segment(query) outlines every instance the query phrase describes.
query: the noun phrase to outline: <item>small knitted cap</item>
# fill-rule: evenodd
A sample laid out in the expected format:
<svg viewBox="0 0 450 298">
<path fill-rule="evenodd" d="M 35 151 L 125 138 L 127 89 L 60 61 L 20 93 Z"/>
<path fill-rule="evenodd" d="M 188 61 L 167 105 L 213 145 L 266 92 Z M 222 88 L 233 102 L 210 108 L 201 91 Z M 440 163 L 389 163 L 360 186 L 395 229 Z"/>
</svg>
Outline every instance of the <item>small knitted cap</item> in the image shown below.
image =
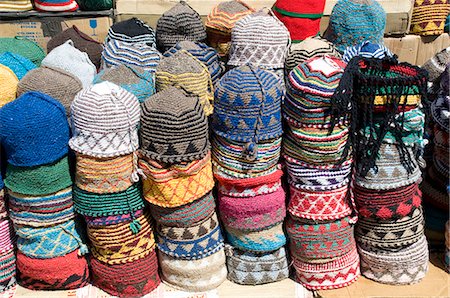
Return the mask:
<svg viewBox="0 0 450 298">
<path fill-rule="evenodd" d="M 70 116 L 70 106 L 77 93 L 83 89 L 82 82 L 75 76 L 61 69 L 50 67 L 40 67 L 29 71 L 19 83 L 17 89 L 17 95 L 20 96 L 26 92 L 37 91 L 44 93 L 58 100 L 65 108 L 67 116 Z"/>
<path fill-rule="evenodd" d="M 94 11 L 109 10 L 113 8 L 113 0 L 77 0 L 81 10 L 86 11 Z"/>
<path fill-rule="evenodd" d="M 205 26 L 208 32 L 210 29 L 219 31 L 224 34 L 231 35 L 231 31 L 237 21 L 250 14 L 255 11 L 245 3 L 241 1 L 237 0 L 232 1 L 228 1 L 222 2 L 216 5 L 208 15 L 205 22 Z"/>
<path fill-rule="evenodd" d="M 446 20 L 450 12 L 450 4 L 448 0 L 414 0 L 414 6 L 412 12 L 410 32 L 413 34 L 416 34 L 424 36 L 433 35 L 440 35 L 444 33 L 444 28 Z"/>
<path fill-rule="evenodd" d="M 156 38 L 158 47 L 161 51 L 165 51 L 174 46 L 178 42 L 184 40 L 188 40 L 196 42 L 201 42 L 205 41 L 207 36 L 205 28 L 199 14 L 194 10 L 184 1 L 181 1 L 169 10 L 162 14 L 157 23 L 156 32 Z"/>
<path fill-rule="evenodd" d="M 51 163 L 65 156 L 68 152 L 69 128 L 64 107 L 55 99 L 45 94 L 38 92 L 28 92 L 18 98 L 0 109 L 0 143 L 2 144 L 8 163 L 16 166 L 29 167 L 42 165 Z"/>
<path fill-rule="evenodd" d="M 258 11 L 243 18 L 236 23 L 231 32 L 231 47 L 229 57 L 228 65 L 234 66 L 238 66 L 246 64 L 254 64 L 261 67 L 270 69 L 283 68 L 290 39 L 289 33 L 285 26 L 275 17 L 262 11 Z"/>
<path fill-rule="evenodd" d="M 25 11 L 32 10 L 33 6 L 31 0 L 12 0 L 14 1 L 8 0 L 1 0 L 0 3 L 0 12 L 10 12 Z"/>
<path fill-rule="evenodd" d="M 72 40 L 74 47 L 83 52 L 86 52 L 94 65 L 98 68 L 100 67 L 101 55 L 102 50 L 103 52 L 103 47 L 101 43 L 93 39 L 88 35 L 81 31 L 74 25 L 73 26 L 57 34 L 50 39 L 47 44 L 47 52 L 49 53 L 55 48 L 63 44 L 69 40 Z"/>
<path fill-rule="evenodd" d="M 344 62 L 348 63 L 353 57 L 360 56 L 370 58 L 376 58 L 381 59 L 387 57 L 393 57 L 394 55 L 387 47 L 382 44 L 374 43 L 369 41 L 365 41 L 360 44 L 355 46 L 347 47 L 344 53 L 343 58 Z"/>
<path fill-rule="evenodd" d="M 129 92 L 133 94 L 138 98 L 139 102 L 142 102 L 155 93 L 155 82 L 154 74 L 142 68 L 138 67 L 121 64 L 107 69 L 102 70 L 99 74 L 97 74 L 93 81 L 93 85 L 104 81 L 108 81 L 117 85 L 121 87 Z"/>
<path fill-rule="evenodd" d="M 97 72 L 96 68 L 89 58 L 88 54 L 77 49 L 74 45 L 73 40 L 69 40 L 52 50 L 42 61 L 42 66 L 52 67 L 61 69 L 66 71 L 70 73 L 79 78 L 82 83 L 84 88 L 89 87 L 92 83 L 94 77 Z"/>
<path fill-rule="evenodd" d="M 41 62 L 44 58 L 46 54 L 44 50 L 35 42 L 29 39 L 22 37 L 17 36 L 12 38 L 6 37 L 8 38 L 0 38 L 0 53 L 9 52 L 17 54 L 29 59 L 31 61 L 37 66 L 39 66 Z"/>
<path fill-rule="evenodd" d="M 447 66 L 450 62 L 450 47 L 447 47 L 435 55 L 424 63 L 422 67 L 423 68 L 428 71 L 428 80 L 431 82 L 435 82 L 444 72 Z"/>
<path fill-rule="evenodd" d="M 34 0 L 34 5 L 36 9 L 36 10 L 40 11 L 55 12 L 70 12 L 78 10 L 79 7 L 77 2 L 74 0 Z"/>
<path fill-rule="evenodd" d="M 133 17 L 133 18 L 113 24 L 108 30 L 107 41 L 112 40 L 116 40 L 121 41 L 127 43 L 144 43 L 151 47 L 156 48 L 156 42 L 155 33 L 153 29 L 141 20 L 137 18 Z"/>
<path fill-rule="evenodd" d="M 27 72 L 37 67 L 28 59 L 20 55 L 9 52 L 4 52 L 4 53 L 0 55 L 0 64 L 1 64 L 10 68 L 15 74 L 20 81 L 23 78 Z"/>
<path fill-rule="evenodd" d="M 140 115 L 140 111 L 139 102 L 135 96 L 124 89 L 110 82 L 102 82 L 82 91 L 77 94 L 71 106 L 72 134 L 69 144 L 72 150 L 80 153 L 97 157 L 112 157 L 131 153 L 137 150 L 138 146 L 138 135 L 137 131 Z"/>
<path fill-rule="evenodd" d="M 382 43 L 386 24 L 386 14 L 383 8 L 379 2 L 374 0 L 339 0 L 333 8 L 330 17 L 330 40 L 340 52 L 344 52 L 347 47 L 356 45 L 364 41 L 369 41 L 375 43 Z"/>
<path fill-rule="evenodd" d="M 9 67 L 2 65 L 0 65 L 0 83 L 1 87 L 0 92 L 0 108 L 4 106 L 6 104 L 16 99 L 17 86 L 19 82 L 19 81 L 17 77 L 14 73 Z"/>
<path fill-rule="evenodd" d="M 198 98 L 194 97 L 189 97 L 182 91 L 174 87 L 167 87 L 169 88 L 155 94 L 143 103 L 141 115 L 142 120 L 140 132 L 141 148 L 140 152 L 147 157 L 162 162 L 172 163 L 187 162 L 203 158 L 208 152 L 210 147 L 208 135 L 208 122 Z"/>
<path fill-rule="evenodd" d="M 282 83 L 278 76 L 273 73 L 254 66 L 245 65 L 231 70 L 224 75 L 219 81 L 216 86 L 215 95 L 215 109 L 212 121 L 212 127 L 215 133 L 223 137 L 238 141 L 251 142 L 255 142 L 280 137 L 283 133 L 281 125 L 281 113 Z"/>
</svg>

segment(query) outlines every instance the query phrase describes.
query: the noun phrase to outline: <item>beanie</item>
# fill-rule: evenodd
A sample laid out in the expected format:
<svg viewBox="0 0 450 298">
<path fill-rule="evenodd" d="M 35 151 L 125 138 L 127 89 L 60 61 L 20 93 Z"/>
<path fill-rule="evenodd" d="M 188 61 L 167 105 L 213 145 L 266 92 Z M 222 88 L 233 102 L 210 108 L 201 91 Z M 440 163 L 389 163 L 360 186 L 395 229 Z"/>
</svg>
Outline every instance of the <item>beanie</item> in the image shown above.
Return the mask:
<svg viewBox="0 0 450 298">
<path fill-rule="evenodd" d="M 359 56 L 370 58 L 376 58 L 381 59 L 387 57 L 393 57 L 394 55 L 387 47 L 382 44 L 372 43 L 369 41 L 365 41 L 360 44 L 346 48 L 343 55 L 343 61 L 347 63 L 354 57 Z"/>
<path fill-rule="evenodd" d="M 423 68 L 428 71 L 428 79 L 430 82 L 434 82 L 438 80 L 444 72 L 447 66 L 450 62 L 450 47 L 447 47 L 436 54 L 431 58 L 424 63 L 422 67 Z"/>
<path fill-rule="evenodd" d="M 3 38 L 0 38 L 0 53 L 7 52 L 15 53 L 24 57 L 28 59 L 33 62 L 36 66 L 40 66 L 41 61 L 43 60 L 46 54 L 44 50 L 35 42 L 29 39 L 22 37 L 17 36 L 11 38 L 7 37 Z"/>
<path fill-rule="evenodd" d="M 133 17 L 133 18 L 119 22 L 115 23 L 109 28 L 108 33 L 106 40 L 108 42 L 112 40 L 122 41 L 121 42 L 134 44 L 137 43 L 144 43 L 150 47 L 156 48 L 156 42 L 155 33 L 153 29 L 141 20 L 137 18 Z"/>
<path fill-rule="evenodd" d="M 61 69 L 70 73 L 75 76 L 79 78 L 83 85 L 83 88 L 86 88 L 90 86 L 96 73 L 97 73 L 96 68 L 89 58 L 88 54 L 77 49 L 74 45 L 73 41 L 69 40 L 52 50 L 42 61 L 42 66 L 52 67 Z"/>
<path fill-rule="evenodd" d="M 75 11 L 79 9 L 77 2 L 74 0 L 34 0 L 34 3 L 36 10 L 40 11 L 57 12 L 64 12 Z"/>
<path fill-rule="evenodd" d="M 64 108 L 58 101 L 49 96 L 39 92 L 29 92 L 24 94 L 14 101 L 6 105 L 0 109 L 0 140 L 7 158 L 8 163 L 15 166 L 28 167 L 50 164 L 68 154 L 69 127 Z"/>
<path fill-rule="evenodd" d="M 0 90 L 0 108 L 7 104 L 8 103 L 16 99 L 17 87 L 19 81 L 17 77 L 14 73 L 9 67 L 2 65 L 0 65 L 0 84 L 2 87 Z"/>
<path fill-rule="evenodd" d="M 444 28 L 446 19 L 450 12 L 450 4 L 448 0 L 414 0 L 414 6 L 412 12 L 411 24 L 410 31 L 412 34 L 416 34 L 424 36 L 431 35 L 440 35 L 444 33 Z"/>
<path fill-rule="evenodd" d="M 10 12 L 25 11 L 32 10 L 33 6 L 31 0 L 12 0 L 14 1 L 8 0 L 1 0 L 0 3 L 0 12 Z"/>
<path fill-rule="evenodd" d="M 82 11 L 94 11 L 109 10 L 113 8 L 113 0 L 77 0 L 78 3 Z"/>
<path fill-rule="evenodd" d="M 9 52 L 4 52 L 4 53 L 0 55 L 0 64 L 1 64 L 11 69 L 15 74 L 20 81 L 23 77 L 24 77 L 27 72 L 37 67 L 28 59 L 20 55 Z"/>
</svg>

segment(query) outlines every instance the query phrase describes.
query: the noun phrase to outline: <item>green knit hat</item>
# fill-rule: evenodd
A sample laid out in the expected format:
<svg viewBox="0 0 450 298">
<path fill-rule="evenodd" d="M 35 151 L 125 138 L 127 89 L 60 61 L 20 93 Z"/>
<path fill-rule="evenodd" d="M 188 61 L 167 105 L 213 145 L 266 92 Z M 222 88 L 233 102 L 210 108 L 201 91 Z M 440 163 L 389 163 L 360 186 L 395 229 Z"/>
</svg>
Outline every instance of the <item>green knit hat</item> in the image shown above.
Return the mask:
<svg viewBox="0 0 450 298">
<path fill-rule="evenodd" d="M 81 9 L 81 10 L 88 11 L 93 11 L 108 10 L 113 8 L 113 0 L 77 0 L 78 3 Z"/>
<path fill-rule="evenodd" d="M 9 52 L 20 55 L 32 61 L 35 65 L 39 67 L 41 62 L 45 56 L 45 51 L 35 42 L 29 39 L 22 37 L 17 36 L 15 37 L 8 37 L 0 38 L 0 53 Z"/>
</svg>

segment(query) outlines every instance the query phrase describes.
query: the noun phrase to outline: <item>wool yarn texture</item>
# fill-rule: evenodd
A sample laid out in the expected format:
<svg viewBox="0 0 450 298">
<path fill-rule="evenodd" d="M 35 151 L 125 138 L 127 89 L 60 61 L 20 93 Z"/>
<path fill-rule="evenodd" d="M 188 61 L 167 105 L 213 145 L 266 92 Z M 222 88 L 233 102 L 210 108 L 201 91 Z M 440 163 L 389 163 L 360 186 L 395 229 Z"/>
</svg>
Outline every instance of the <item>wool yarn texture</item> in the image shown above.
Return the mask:
<svg viewBox="0 0 450 298">
<path fill-rule="evenodd" d="M 16 285 L 16 259 L 15 255 L 14 250 L 10 250 L 10 251 L 0 254 L 0 293 L 7 291 Z"/>
<path fill-rule="evenodd" d="M 446 19 L 450 12 L 450 3 L 446 0 L 414 0 L 414 6 L 412 12 L 411 24 L 410 31 L 413 34 L 417 34 L 423 36 L 435 35 L 439 35 L 444 33 L 444 27 Z"/>
<path fill-rule="evenodd" d="M 103 82 L 82 90 L 77 94 L 71 106 L 72 137 L 69 142 L 70 148 L 76 152 L 94 157 L 113 157 L 132 153 L 136 151 L 139 145 L 138 132 L 138 128 L 140 117 L 140 112 L 139 101 L 135 96 L 124 89 L 110 82 Z"/>
<path fill-rule="evenodd" d="M 29 39 L 19 36 L 14 37 L 6 37 L 0 38 L 0 53 L 9 52 L 20 55 L 27 58 L 31 61 L 39 68 L 41 62 L 46 55 L 44 50 L 35 42 Z"/>
<path fill-rule="evenodd" d="M 132 297 L 142 297 L 156 289 L 161 283 L 158 271 L 158 263 L 156 250 L 152 250 L 147 256 L 129 263 L 109 265 L 101 262 L 95 258 L 91 258 L 90 262 L 92 275 L 92 284 L 101 289 L 109 294 L 114 296 L 127 298 Z"/>
<path fill-rule="evenodd" d="M 123 214 L 111 215 L 97 217 L 93 216 L 89 216 L 85 215 L 84 218 L 88 226 L 102 226 L 113 225 L 126 222 L 130 223 L 131 222 L 135 219 L 143 215 L 144 211 L 143 209 L 140 209 L 133 212 L 127 214 Z"/>
<path fill-rule="evenodd" d="M 113 8 L 113 1 L 111 0 L 78 0 L 77 2 L 79 5 L 81 10 L 88 11 L 94 11 L 109 10 Z"/>
<path fill-rule="evenodd" d="M 157 22 L 156 29 L 156 39 L 158 47 L 162 52 L 164 52 L 177 44 L 177 42 L 185 40 L 196 42 L 203 42 L 207 39 L 206 31 L 200 16 L 197 12 L 184 1 L 181 1 L 167 11 L 163 13 Z"/>
<path fill-rule="evenodd" d="M 24 11 L 28 11 L 33 9 L 33 6 L 31 0 L 4 0 L 0 1 L 0 11 L 3 12 L 11 12 Z"/>
<path fill-rule="evenodd" d="M 9 252 L 10 251 L 14 250 L 14 246 L 16 238 L 15 235 L 13 227 L 12 229 L 11 221 L 8 219 L 3 219 L 5 220 L 0 220 L 0 254 L 5 254 Z"/>
<path fill-rule="evenodd" d="M 166 89 L 157 93 L 151 97 L 142 104 L 140 136 L 140 142 L 141 146 L 139 152 L 145 157 L 159 162 L 170 163 L 190 162 L 204 158 L 210 149 L 208 129 L 208 121 L 201 104 L 197 97 L 188 96 L 182 91 L 174 87 L 169 87 Z"/>
<path fill-rule="evenodd" d="M 53 12 L 70 12 L 78 10 L 79 7 L 77 2 L 74 0 L 34 0 L 34 6 L 38 11 Z"/>
<path fill-rule="evenodd" d="M 49 53 L 54 49 L 70 40 L 73 42 L 73 46 L 77 49 L 88 54 L 90 61 L 95 65 L 97 69 L 100 67 L 101 58 L 101 54 L 103 50 L 103 44 L 95 40 L 85 33 L 80 30 L 77 26 L 73 25 L 73 26 L 57 34 L 50 39 L 47 44 L 47 53 Z"/>
<path fill-rule="evenodd" d="M 144 22 L 137 18 L 134 17 L 127 20 L 122 21 L 114 23 L 109 29 L 106 41 L 113 40 L 117 40 L 126 43 L 134 44 L 135 43 L 142 43 L 146 44 L 151 47 L 156 48 L 156 39 L 154 30 Z"/>
<path fill-rule="evenodd" d="M 104 81 L 108 81 L 117 85 L 121 87 L 131 93 L 135 95 L 138 99 L 140 103 L 144 102 L 147 98 L 156 93 L 155 86 L 155 78 L 154 74 L 150 72 L 138 67 L 122 64 L 103 70 L 94 77 L 93 84 L 96 84 Z"/>
<path fill-rule="evenodd" d="M 68 154 L 69 125 L 68 125 L 64 108 L 58 101 L 49 96 L 39 92 L 27 92 L 15 100 L 0 109 L 0 143 L 2 144 L 8 164 L 19 167 L 33 167 L 53 163 Z"/>
<path fill-rule="evenodd" d="M 79 256 L 76 250 L 70 253 L 59 257 L 48 259 L 38 259 L 29 257 L 18 251 L 17 254 L 17 275 L 20 286 L 24 287 L 31 290 L 68 290 L 81 288 L 88 285 L 90 276 L 88 265 L 86 258 Z"/>
<path fill-rule="evenodd" d="M 8 214 L 6 204 L 6 197 L 5 190 L 1 187 L 0 192 L 0 220 L 2 220 L 8 218 Z M 2 181 L 0 177 L 0 185 L 1 186 L 2 183 L 1 182 Z"/>
<path fill-rule="evenodd" d="M 394 55 L 387 47 L 382 44 L 374 43 L 369 42 L 371 41 L 364 41 L 358 45 L 347 47 L 345 50 L 342 58 L 344 62 L 348 63 L 353 57 L 360 56 L 370 58 L 376 58 L 381 59 L 387 57 L 393 57 Z"/>
<path fill-rule="evenodd" d="M 19 82 L 18 78 L 17 77 L 13 71 L 8 67 L 3 65 L 0 65 L 0 83 L 2 84 L 2 88 L 0 92 L 0 108 L 16 99 L 17 86 Z"/>
<path fill-rule="evenodd" d="M 432 102 L 431 107 L 431 115 L 434 122 L 438 125 L 438 129 L 447 132 L 447 135 L 450 131 L 449 125 L 450 113 L 450 96 L 439 96 L 436 100 Z"/>
<path fill-rule="evenodd" d="M 437 79 L 440 79 L 442 74 L 444 73 L 447 66 L 450 62 L 450 47 L 448 47 L 444 49 L 437 53 L 423 64 L 422 67 L 423 68 L 427 71 L 429 76 L 428 79 L 431 82 L 435 82 L 439 80 Z"/>
<path fill-rule="evenodd" d="M 36 68 L 36 64 L 35 66 L 29 59 L 24 57 L 20 55 L 9 52 L 5 52 L 0 55 L 0 64 L 5 66 L 11 69 L 14 73 L 15 74 L 19 81 L 24 77 L 27 72 L 31 70 Z"/>
</svg>

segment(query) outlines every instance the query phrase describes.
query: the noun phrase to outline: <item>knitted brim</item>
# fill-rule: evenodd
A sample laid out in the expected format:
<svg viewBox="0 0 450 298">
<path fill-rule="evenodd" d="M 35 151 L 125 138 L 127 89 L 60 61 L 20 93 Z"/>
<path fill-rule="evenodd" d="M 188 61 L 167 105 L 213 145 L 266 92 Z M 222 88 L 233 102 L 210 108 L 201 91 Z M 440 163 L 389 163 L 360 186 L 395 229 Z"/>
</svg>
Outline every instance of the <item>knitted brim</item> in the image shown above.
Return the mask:
<svg viewBox="0 0 450 298">
<path fill-rule="evenodd" d="M 45 51 L 35 42 L 29 39 L 22 37 L 17 36 L 15 37 L 10 37 L 0 38 L 0 53 L 9 52 L 17 54 L 27 58 L 33 62 L 37 66 L 39 66 L 42 60 L 46 55 Z"/>
<path fill-rule="evenodd" d="M 6 187 L 12 191 L 17 193 L 38 196 L 57 192 L 70 186 L 72 182 L 69 170 L 69 164 L 67 156 L 66 156 L 55 163 L 36 167 L 19 167 L 9 164 L 7 166 L 6 177 L 4 181 Z"/>
<path fill-rule="evenodd" d="M 0 64 L 1 64 L 11 69 L 14 73 L 20 82 L 27 72 L 31 70 L 36 68 L 36 65 L 35 65 L 28 59 L 20 55 L 9 52 L 4 52 L 4 53 L 0 55 Z M 1 3 L 0 6 L 1 8 Z"/>
<path fill-rule="evenodd" d="M 283 280 L 289 277 L 289 273 L 288 262 L 285 249 L 282 247 L 276 251 L 258 254 L 237 249 L 227 245 L 226 250 L 228 274 L 228 279 L 238 284 L 249 285 L 257 285 L 271 283 Z"/>
<path fill-rule="evenodd" d="M 89 269 L 85 257 L 80 257 L 76 251 L 63 256 L 45 260 L 32 258 L 26 256 L 19 251 L 17 253 L 17 275 L 19 285 L 31 290 L 66 290 L 77 289 L 88 285 L 89 279 Z"/>
<path fill-rule="evenodd" d="M 401 285 L 414 284 L 420 282 L 425 276 L 428 270 L 429 258 L 428 246 L 424 234 L 420 240 L 413 244 L 396 251 L 386 251 L 360 245 L 358 245 L 358 249 L 361 259 L 361 272 L 365 277 L 380 283 L 396 285 Z"/>
<path fill-rule="evenodd" d="M 115 23 L 109 28 L 108 33 L 107 40 L 111 39 L 133 44 L 134 43 L 144 43 L 152 47 L 156 48 L 156 44 L 155 33 L 153 29 L 141 20 L 137 18 L 133 17 L 133 18 Z"/>
<path fill-rule="evenodd" d="M 412 34 L 416 34 L 424 36 L 433 35 L 438 35 L 443 34 L 444 30 L 445 21 L 450 12 L 450 4 L 447 0 L 427 1 L 422 1 L 416 0 L 414 3 L 414 9 L 413 7 L 412 15 L 410 31 Z"/>
<path fill-rule="evenodd" d="M 102 263 L 95 258 L 91 258 L 90 261 L 92 273 L 92 284 L 111 295 L 124 298 L 141 297 L 152 292 L 154 290 L 160 285 L 160 278 L 158 272 L 158 262 L 156 254 L 156 250 L 152 250 L 152 252 L 145 257 L 128 263 L 111 265 Z"/>
<path fill-rule="evenodd" d="M 131 213 L 125 214 L 112 215 L 99 217 L 87 216 L 85 214 L 84 218 L 88 226 L 102 226 L 113 225 L 122 223 L 126 222 L 130 223 L 131 222 L 135 219 L 143 215 L 144 211 L 145 210 L 141 209 Z"/>
<path fill-rule="evenodd" d="M 4 88 L 2 88 L 2 90 L 0 94 L 0 108 L 7 104 L 8 103 L 16 99 L 17 86 L 19 82 L 18 78 L 17 77 L 11 69 L 6 66 L 2 65 L 0 65 L 0 82 Z"/>
<path fill-rule="evenodd" d="M 16 285 L 16 258 L 14 250 L 11 250 L 5 253 L 0 254 L 0 267 L 1 271 L 0 276 L 0 292 L 4 292 L 10 289 Z"/>
<path fill-rule="evenodd" d="M 12 226 L 11 221 L 7 219 L 3 220 L 0 220 L 0 255 L 5 254 L 10 251 L 14 249 L 15 235 L 14 230 Z"/>
<path fill-rule="evenodd" d="M 170 286 L 183 291 L 194 292 L 199 292 L 208 291 L 216 288 L 221 285 L 226 278 L 227 272 L 225 264 L 225 254 L 222 247 L 220 250 L 204 258 L 197 260 L 185 260 L 172 257 L 158 250 L 158 254 L 162 276 L 162 280 Z"/>
<path fill-rule="evenodd" d="M 78 3 L 74 0 L 35 0 L 34 3 L 35 8 L 40 11 L 55 12 L 68 12 L 75 11 L 79 8 Z"/>
</svg>

